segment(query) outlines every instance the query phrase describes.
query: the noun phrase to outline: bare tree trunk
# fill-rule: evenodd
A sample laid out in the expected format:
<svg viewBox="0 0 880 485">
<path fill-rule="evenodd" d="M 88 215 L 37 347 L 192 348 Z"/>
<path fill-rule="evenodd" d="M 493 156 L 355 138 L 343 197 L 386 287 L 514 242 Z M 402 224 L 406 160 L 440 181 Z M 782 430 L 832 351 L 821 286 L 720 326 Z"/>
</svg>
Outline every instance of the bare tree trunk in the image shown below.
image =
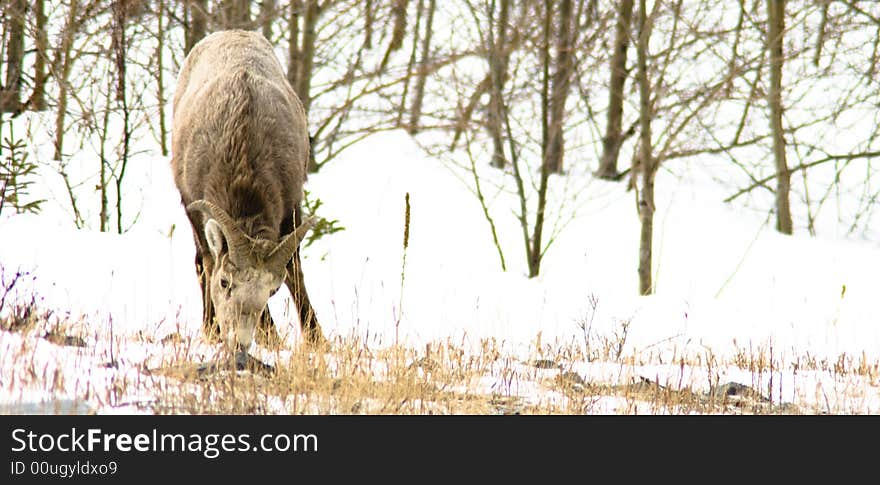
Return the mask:
<svg viewBox="0 0 880 485">
<path fill-rule="evenodd" d="M 556 55 L 549 114 L 547 149 L 544 162 L 551 173 L 559 173 L 563 172 L 564 146 L 563 127 L 565 119 L 565 105 L 569 94 L 573 69 L 572 54 L 577 28 L 572 28 L 572 0 L 560 0 L 557 18 L 558 29 L 556 33 Z"/>
<path fill-rule="evenodd" d="M 428 71 L 427 66 L 430 55 L 430 51 L 433 26 L 433 20 L 436 4 L 436 0 L 429 0 L 428 7 L 425 30 L 425 37 L 422 44 L 418 73 L 412 107 L 411 108 L 411 117 L 409 125 L 409 130 L 410 134 L 415 134 L 418 132 L 426 82 Z"/>
<path fill-rule="evenodd" d="M 490 69 L 489 73 L 474 89 L 470 96 L 466 105 L 462 107 L 457 119 L 450 150 L 454 150 L 461 136 L 467 128 L 467 126 L 472 118 L 473 114 L 483 95 L 488 92 L 490 93 L 490 104 L 488 112 L 490 122 L 494 119 L 501 119 L 497 117 L 493 118 L 496 108 L 492 103 L 493 91 L 493 74 Z M 499 120 L 497 130 L 500 135 L 501 129 Z"/>
<path fill-rule="evenodd" d="M 550 67 L 549 40 L 550 31 L 552 23 L 553 0 L 548 0 L 544 3 L 545 9 L 543 20 L 543 30 L 541 48 L 541 123 L 541 155 L 542 163 L 546 162 L 546 155 L 548 150 L 549 128 L 549 71 Z"/>
<path fill-rule="evenodd" d="M 299 20 L 301 15 L 302 3 L 300 0 L 291 0 L 289 7 L 290 9 L 288 27 L 289 31 L 288 40 L 288 67 L 287 76 L 289 84 L 297 91 L 298 86 L 298 76 L 300 69 L 301 60 L 300 47 L 300 38 Z"/>
<path fill-rule="evenodd" d="M 424 0 L 418 0 L 417 6 L 416 21 L 413 31 L 413 39 L 411 53 L 407 65 L 405 74 L 403 80 L 403 88 L 398 109 L 397 125 L 400 126 L 403 124 L 403 118 L 406 111 L 407 102 L 407 98 L 412 77 L 412 72 L 416 63 L 416 59 L 419 43 L 420 29 L 420 25 L 424 7 Z"/>
<path fill-rule="evenodd" d="M 185 50 L 188 54 L 193 46 L 206 35 L 208 9 L 207 0 L 186 0 L 186 8 L 189 20 L 185 34 Z"/>
<path fill-rule="evenodd" d="M 648 49 L 651 32 L 651 26 L 648 22 L 646 8 L 646 0 L 639 0 L 638 28 L 639 34 L 637 46 L 637 79 L 640 96 L 640 114 L 639 118 L 640 132 L 640 147 L 639 156 L 641 188 L 638 194 L 638 210 L 641 224 L 638 268 L 640 295 L 648 295 L 653 293 L 652 265 L 653 214 L 655 210 L 654 201 L 654 179 L 659 163 L 653 158 L 652 147 L 651 121 L 653 116 L 653 109 L 651 99 L 651 90 L 647 68 Z"/>
<path fill-rule="evenodd" d="M 168 156 L 167 139 L 167 130 L 165 117 L 166 113 L 165 109 L 166 105 L 164 87 L 164 69 L 163 56 L 165 41 L 165 25 L 164 21 L 165 11 L 165 0 L 157 0 L 157 49 L 156 53 L 157 65 L 157 70 L 156 74 L 157 82 L 157 92 L 159 116 L 160 144 L 162 156 Z"/>
<path fill-rule="evenodd" d="M 310 87 L 315 53 L 316 31 L 316 25 L 320 14 L 317 0 L 305 0 L 306 4 L 303 29 L 302 48 L 300 52 L 300 59 L 299 70 L 297 74 L 297 85 L 296 92 L 302 102 L 307 115 L 310 107 Z"/>
<path fill-rule="evenodd" d="M 821 14 L 820 25 L 818 30 L 815 53 L 813 59 L 813 64 L 818 67 L 819 65 L 826 36 L 829 1 L 823 1 L 821 7 Z"/>
<path fill-rule="evenodd" d="M 31 97 L 31 109 L 41 111 L 47 108 L 45 97 L 46 73 L 46 62 L 48 58 L 48 39 L 46 27 L 47 17 L 45 13 L 45 0 L 38 0 L 34 2 L 35 14 L 35 43 L 36 55 L 34 63 L 34 85 Z"/>
<path fill-rule="evenodd" d="M 67 109 L 69 85 L 69 76 L 74 60 L 71 55 L 74 36 L 78 29 L 77 21 L 79 6 L 78 0 L 71 0 L 68 10 L 68 17 L 63 31 L 60 51 L 57 55 L 60 71 L 57 80 L 59 90 L 56 111 L 54 150 L 53 159 L 57 161 L 62 161 L 64 135 L 66 130 L 65 119 Z"/>
<path fill-rule="evenodd" d="M 105 108 L 103 116 L 102 125 L 99 134 L 100 147 L 99 152 L 99 158 L 100 164 L 98 188 L 100 195 L 100 216 L 99 228 L 100 232 L 107 232 L 109 228 L 108 187 L 109 183 L 108 176 L 109 161 L 107 158 L 106 148 L 109 131 L 109 121 L 111 110 Z M 112 89 L 108 86 L 106 100 L 106 104 L 109 108 L 112 102 Z"/>
<path fill-rule="evenodd" d="M 768 104 L 770 108 L 770 124 L 777 181 L 776 196 L 777 222 L 776 228 L 781 234 L 792 234 L 792 219 L 789 201 L 790 185 L 790 170 L 786 162 L 784 131 L 783 125 L 782 89 L 782 69 L 784 61 L 783 53 L 785 0 L 767 0 L 768 14 L 767 45 L 770 61 L 770 88 L 768 92 Z"/>
<path fill-rule="evenodd" d="M 399 50 L 402 46 L 406 30 L 408 0 L 395 0 L 392 9 L 392 14 L 394 18 L 394 22 L 392 32 L 392 36 L 385 54 L 380 65 L 380 70 L 384 69 L 391 55 L 394 51 Z"/>
<path fill-rule="evenodd" d="M 112 43 L 117 71 L 117 78 L 116 99 L 120 106 L 123 116 L 123 131 L 122 150 L 119 171 L 115 174 L 116 186 L 116 219 L 117 233 L 122 234 L 123 230 L 122 187 L 130 153 L 131 126 L 130 119 L 130 108 L 127 101 L 126 84 L 126 59 L 128 48 L 128 41 L 126 28 L 128 17 L 129 0 L 115 0 L 112 6 L 113 12 L 113 39 Z"/>
<path fill-rule="evenodd" d="M 250 12 L 250 0 L 221 0 L 219 7 L 219 15 L 215 18 L 221 27 L 227 29 L 245 29 L 249 30 L 252 26 Z"/>
<path fill-rule="evenodd" d="M 493 143 L 493 153 L 491 165 L 497 168 L 503 168 L 507 162 L 504 154 L 503 131 L 503 94 L 507 64 L 507 27 L 509 16 L 509 8 L 510 0 L 500 0 L 500 11 L 496 22 L 490 22 L 489 31 L 490 38 L 489 45 L 489 62 L 491 82 L 490 101 L 487 128 Z M 494 19 L 494 10 L 490 14 Z M 497 30 L 497 36 L 493 33 Z"/>
<path fill-rule="evenodd" d="M 553 10 L 553 3 L 548 0 L 545 4 L 545 9 L 542 54 L 543 73 L 542 87 L 542 159 L 535 223 L 532 233 L 528 256 L 529 277 L 535 277 L 539 275 L 543 252 L 543 232 L 549 176 L 553 168 L 550 164 L 548 155 L 553 134 L 549 125 L 551 102 L 549 98 L 550 66 L 551 61 L 549 52 L 550 32 L 552 24 Z"/>
<path fill-rule="evenodd" d="M 264 37 L 271 40 L 273 35 L 273 25 L 276 14 L 275 10 L 276 8 L 276 0 L 262 0 L 260 7 L 260 22 L 262 33 Z"/>
<path fill-rule="evenodd" d="M 235 7 L 235 17 L 236 27 L 239 28 L 250 30 L 254 28 L 253 21 L 251 17 L 251 0 L 233 0 Z"/>
<path fill-rule="evenodd" d="M 621 0 L 617 16 L 614 46 L 610 68 L 609 100 L 606 129 L 603 139 L 603 150 L 598 168 L 595 174 L 598 178 L 609 180 L 617 180 L 620 176 L 617 168 L 620 148 L 625 137 L 622 131 L 623 94 L 627 77 L 626 67 L 628 46 L 631 27 L 633 0 Z"/>
<path fill-rule="evenodd" d="M 364 26 L 364 42 L 363 47 L 366 49 L 371 49 L 372 47 L 373 24 L 374 20 L 374 12 L 372 0 L 366 0 L 363 2 L 364 6 L 365 23 Z"/>
<path fill-rule="evenodd" d="M 740 55 L 739 51 L 747 10 L 745 3 L 746 0 L 738 0 L 739 6 L 739 11 L 737 23 L 734 29 L 734 37 L 731 56 L 728 66 L 729 73 L 724 94 L 725 97 L 730 97 L 733 89 L 734 81 L 740 77 L 739 71 L 741 68 L 738 63 Z"/>
<path fill-rule="evenodd" d="M 24 0 L 11 0 L 7 6 L 6 17 L 8 24 L 8 36 L 6 48 L 6 73 L 5 84 L 0 92 L 0 112 L 6 112 L 19 113 L 22 108 L 21 95 L 24 49 L 24 28 L 28 2 Z"/>
</svg>

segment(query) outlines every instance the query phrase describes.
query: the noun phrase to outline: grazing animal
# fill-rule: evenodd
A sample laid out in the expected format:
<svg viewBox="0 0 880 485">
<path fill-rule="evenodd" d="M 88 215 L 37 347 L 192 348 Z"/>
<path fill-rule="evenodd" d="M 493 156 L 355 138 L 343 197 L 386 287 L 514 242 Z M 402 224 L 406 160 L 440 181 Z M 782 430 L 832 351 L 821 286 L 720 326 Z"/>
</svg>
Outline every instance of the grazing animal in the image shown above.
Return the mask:
<svg viewBox="0 0 880 485">
<path fill-rule="evenodd" d="M 290 86 L 269 42 L 260 33 L 238 30 L 215 32 L 195 45 L 182 64 L 173 103 L 172 166 L 174 179 L 193 229 L 196 246 L 195 264 L 203 296 L 203 329 L 214 341 L 225 339 L 237 349 L 237 357 L 245 356 L 255 337 L 262 343 L 270 343 L 278 337 L 266 303 L 284 281 L 298 309 L 303 336 L 313 344 L 324 340 L 305 287 L 298 246 L 315 220 L 302 218 L 303 187 L 310 150 L 306 116 L 302 104 Z"/>
</svg>

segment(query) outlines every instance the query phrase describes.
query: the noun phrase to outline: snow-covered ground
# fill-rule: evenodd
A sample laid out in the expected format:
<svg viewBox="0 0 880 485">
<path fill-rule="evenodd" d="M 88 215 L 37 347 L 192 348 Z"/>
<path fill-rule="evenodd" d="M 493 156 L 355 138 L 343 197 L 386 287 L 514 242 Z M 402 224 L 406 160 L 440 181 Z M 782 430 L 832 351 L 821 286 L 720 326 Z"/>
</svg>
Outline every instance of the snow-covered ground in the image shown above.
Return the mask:
<svg viewBox="0 0 880 485">
<path fill-rule="evenodd" d="M 521 366 L 540 357 L 542 350 L 568 345 L 586 351 L 602 342 L 622 343 L 618 362 L 574 361 L 567 365 L 587 382 L 625 383 L 641 377 L 706 390 L 706 368 L 689 366 L 694 362 L 717 363 L 716 378 L 766 389 L 768 379 L 781 394 L 773 399 L 796 404 L 803 412 L 880 412 L 880 308 L 877 304 L 880 243 L 778 235 L 766 216 L 720 203 L 723 194 L 667 172 L 658 174 L 654 256 L 656 295 L 637 296 L 638 223 L 633 194 L 620 184 L 584 180 L 589 189 L 577 197 L 575 214 L 548 250 L 540 278 L 525 278 L 521 233 L 504 207 L 495 210 L 509 271 L 501 272 L 496 250 L 478 202 L 452 168 L 425 155 L 404 132 L 375 135 L 346 152 L 308 180 L 307 189 L 324 202 L 320 215 L 338 220 L 346 229 L 321 239 L 305 250 L 305 273 L 310 295 L 328 338 L 356 336 L 390 346 L 395 340 L 417 349 L 433 341 L 457 341 L 476 350 L 484 339 L 494 339 Z M 176 333 L 193 339 L 192 355 L 210 358 L 213 349 L 199 339 L 200 301 L 194 268 L 192 235 L 172 182 L 167 157 L 153 156 L 134 175 L 144 197 L 138 222 L 123 236 L 72 229 L 64 213 L 50 204 L 42 215 L 14 215 L 5 210 L 0 218 L 0 262 L 6 282 L 19 270 L 27 273 L 14 287 L 2 311 L 8 315 L 13 302 L 37 298 L 37 306 L 66 321 L 67 333 L 85 338 L 86 347 L 59 346 L 41 338 L 41 332 L 0 332 L 0 405 L 19 405 L 36 412 L 133 412 L 119 402 L 149 398 L 149 391 L 135 387 L 122 399 L 114 388 L 121 378 L 135 383 L 144 367 L 170 357 L 162 338 Z M 288 351 L 296 352 L 300 345 L 299 327 L 287 291 L 279 291 L 269 303 L 276 320 L 285 323 Z M 546 391 L 521 374 L 520 382 L 507 390 L 528 402 L 547 400 Z M 768 356 L 774 369 L 760 376 L 732 364 L 743 357 Z M 404 269 L 402 244 L 405 194 L 410 193 L 412 224 Z M 632 412 L 627 406 L 611 401 L 590 408 L 590 412 Z M 487 393 L 500 385 L 491 374 L 483 384 Z"/>
</svg>

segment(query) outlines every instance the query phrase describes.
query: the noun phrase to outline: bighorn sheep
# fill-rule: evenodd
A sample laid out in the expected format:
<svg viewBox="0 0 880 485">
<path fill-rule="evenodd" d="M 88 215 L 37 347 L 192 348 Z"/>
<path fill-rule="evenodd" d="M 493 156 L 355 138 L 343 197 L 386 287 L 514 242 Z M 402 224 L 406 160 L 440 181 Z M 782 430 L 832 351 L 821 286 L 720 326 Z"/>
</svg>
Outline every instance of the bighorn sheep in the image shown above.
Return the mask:
<svg viewBox="0 0 880 485">
<path fill-rule="evenodd" d="M 175 181 L 194 232 L 196 251 L 195 263 L 203 298 L 203 329 L 212 340 L 225 339 L 236 348 L 240 368 L 255 335 L 261 343 L 278 337 L 266 301 L 285 282 L 298 309 L 303 336 L 312 343 L 324 340 L 305 288 L 298 247 L 314 220 L 302 220 L 303 187 L 310 150 L 306 117 L 301 102 L 291 88 L 269 42 L 258 33 L 239 30 L 212 33 L 194 46 L 182 65 L 173 102 L 172 167 Z"/>
</svg>

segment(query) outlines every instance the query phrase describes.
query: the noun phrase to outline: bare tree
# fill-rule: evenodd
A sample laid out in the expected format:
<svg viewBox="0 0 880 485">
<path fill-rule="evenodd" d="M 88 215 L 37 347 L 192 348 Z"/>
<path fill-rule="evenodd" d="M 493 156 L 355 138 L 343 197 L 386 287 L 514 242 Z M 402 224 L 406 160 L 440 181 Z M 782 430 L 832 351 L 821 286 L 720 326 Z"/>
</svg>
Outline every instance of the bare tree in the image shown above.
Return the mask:
<svg viewBox="0 0 880 485">
<path fill-rule="evenodd" d="M 769 3 L 761 2 L 755 5 L 765 7 L 757 11 L 746 9 L 742 39 L 760 47 L 762 56 L 755 80 L 750 81 L 753 100 L 767 102 L 768 110 L 748 110 L 741 123 L 744 133 L 757 126 L 767 127 L 761 132 L 766 140 L 760 145 L 767 155 L 758 159 L 774 159 L 774 164 L 736 162 L 747 176 L 725 200 L 763 209 L 772 207 L 779 224 L 781 214 L 795 209 L 804 211 L 804 225 L 811 236 L 819 233 L 821 225 L 838 224 L 836 230 L 869 238 L 876 237 L 876 209 L 878 196 L 876 159 L 880 150 L 880 122 L 863 114 L 874 111 L 874 101 L 880 92 L 873 81 L 880 52 L 880 4 L 860 2 L 799 1 L 773 7 L 783 16 L 783 24 L 774 28 L 782 37 L 784 51 L 771 52 L 770 19 L 776 16 Z M 774 68 L 771 56 L 782 60 L 778 80 L 766 74 Z M 770 95 L 778 81 L 778 107 Z M 778 145 L 786 163 L 781 167 L 776 158 Z M 757 76 L 763 70 L 769 81 L 763 86 Z M 780 112 L 780 130 L 774 130 L 776 110 Z M 780 190 L 779 172 L 789 182 Z M 803 28 L 803 35 L 795 30 Z"/>
<path fill-rule="evenodd" d="M 573 0 L 560 0 L 558 11 L 555 17 L 556 22 L 555 41 L 556 56 L 554 60 L 552 84 L 552 90 L 549 101 L 548 136 L 544 158 L 550 172 L 559 173 L 563 172 L 564 144 L 564 129 L 565 119 L 567 115 L 565 109 L 569 95 L 574 66 L 572 50 L 577 43 L 577 38 L 579 30 L 577 24 L 584 1 L 578 1 L 578 8 L 576 13 L 573 8 Z"/>
<path fill-rule="evenodd" d="M 116 77 L 117 82 L 116 91 L 116 99 L 123 118 L 122 131 L 122 146 L 119 169 L 115 176 L 116 192 L 116 229 L 120 235 L 123 231 L 123 193 L 122 186 L 130 156 L 130 149 L 132 134 L 131 119 L 131 112 L 127 94 L 127 55 L 129 47 L 129 40 L 127 29 L 131 0 L 115 0 L 112 6 L 112 16 L 113 20 L 111 49 L 115 57 Z"/>
<path fill-rule="evenodd" d="M 410 56 L 405 55 L 402 49 L 373 49 L 362 39 L 366 30 L 387 28 L 385 39 L 395 45 L 393 29 L 400 24 L 397 1 L 365 4 L 354 0 L 330 0 L 323 2 L 308 2 L 303 0 L 290 4 L 288 47 L 288 77 L 308 111 L 314 161 L 310 163 L 310 171 L 315 171 L 354 143 L 376 132 L 401 127 L 414 102 L 412 89 L 421 90 L 419 76 L 424 75 L 425 86 L 429 86 L 429 78 L 438 70 L 458 59 L 461 54 L 439 54 L 431 52 L 426 64 L 419 64 L 419 49 L 425 53 L 424 28 L 418 29 L 420 42 L 414 43 L 414 51 L 406 50 L 406 54 L 416 53 L 407 75 Z M 425 112 L 422 108 L 419 121 L 420 130 L 438 121 L 432 115 L 425 124 Z M 428 1 L 422 0 L 424 20 L 419 25 L 424 25 L 429 14 Z M 351 15 L 363 12 L 366 7 L 370 7 L 370 15 Z M 403 104 L 405 90 L 409 90 L 407 101 Z M 433 93 L 422 93 L 423 99 Z M 438 31 L 432 29 L 432 36 Z"/>
<path fill-rule="evenodd" d="M 717 48 L 720 43 L 727 41 L 730 29 L 726 28 L 724 18 L 701 3 L 694 4 L 679 0 L 667 3 L 655 2 L 649 11 L 646 0 L 639 0 L 637 16 L 636 71 L 634 79 L 639 91 L 638 141 L 634 150 L 631 172 L 631 187 L 635 189 L 640 226 L 638 270 L 640 294 L 646 295 L 657 291 L 657 282 L 653 270 L 653 229 L 656 206 L 656 176 L 661 166 L 668 166 L 668 170 L 673 171 L 670 161 L 700 155 L 729 153 L 737 147 L 756 144 L 756 138 L 727 144 L 717 138 L 715 130 L 734 131 L 727 123 L 724 92 L 729 83 L 729 67 L 726 50 Z M 689 76 L 683 65 L 701 65 L 700 77 Z M 748 66 L 758 69 L 759 63 L 754 63 L 736 68 L 737 75 Z"/>
<path fill-rule="evenodd" d="M 503 129 L 504 114 L 503 109 L 503 96 L 510 50 L 507 33 L 509 20 L 510 0 L 500 0 L 500 10 L 497 20 L 494 20 L 494 9 L 495 3 L 491 2 L 489 10 L 489 50 L 488 54 L 490 90 L 490 104 L 487 113 L 488 120 L 486 126 L 492 140 L 494 149 L 491 164 L 498 169 L 506 166 L 506 158 L 504 154 Z M 475 94 L 480 93 L 479 89 Z"/>
<path fill-rule="evenodd" d="M 617 15 L 613 53 L 610 63 L 610 79 L 608 87 L 609 99 L 605 134 L 602 141 L 602 153 L 599 166 L 595 174 L 599 178 L 609 180 L 617 180 L 620 176 L 618 172 L 618 160 L 620 149 L 625 137 L 622 130 L 623 98 L 625 84 L 627 77 L 627 55 L 629 40 L 631 33 L 631 23 L 633 7 L 633 0 L 620 0 Z"/>
<path fill-rule="evenodd" d="M 302 0 L 290 0 L 288 7 L 288 51 L 287 78 L 290 85 L 296 90 L 298 83 L 298 79 L 301 61 L 300 32 L 299 24 L 302 13 Z"/>
<path fill-rule="evenodd" d="M 112 171 L 112 162 L 108 153 L 108 139 L 110 135 L 110 131 L 109 127 L 112 111 L 109 107 L 112 103 L 114 86 L 108 84 L 106 92 L 105 106 L 109 108 L 103 110 L 103 115 L 101 121 L 101 126 L 97 128 L 99 140 L 99 150 L 98 157 L 100 165 L 99 172 L 99 178 L 96 187 L 99 192 L 100 203 L 99 216 L 99 228 L 100 232 L 105 232 L 109 231 L 110 218 L 109 209 L 109 200 L 110 178 Z M 73 205 L 73 196 L 71 196 L 72 202 Z"/>
<path fill-rule="evenodd" d="M 656 291 L 658 274 L 650 273 L 656 176 L 660 168 L 681 177 L 700 169 L 734 194 L 727 199 L 777 213 L 779 232 L 792 232 L 791 211 L 802 211 L 811 235 L 829 217 L 852 231 L 875 234 L 880 187 L 876 160 L 880 151 L 880 125 L 872 116 L 880 90 L 875 82 L 880 60 L 880 4 L 853 1 L 781 0 L 722 2 L 672 0 L 667 2 L 563 0 L 513 2 L 509 0 L 373 0 L 209 1 L 64 0 L 57 2 L 4 1 L 2 85 L 17 89 L 12 107 L 51 107 L 56 123 L 45 131 L 55 139 L 55 159 L 70 196 L 76 225 L 86 227 L 95 217 L 99 195 L 102 230 L 122 230 L 135 211 L 124 190 L 124 176 L 136 167 L 138 130 L 159 111 L 155 151 L 166 150 L 164 118 L 166 80 L 180 51 L 188 50 L 209 31 L 226 26 L 248 26 L 287 44 L 288 78 L 308 111 L 315 171 L 357 142 L 379 131 L 405 128 L 432 153 L 464 170 L 488 220 L 503 267 L 514 266 L 501 249 L 512 238 L 530 275 L 539 274 L 542 258 L 556 236 L 567 190 L 582 179 L 587 168 L 564 160 L 599 158 L 595 177 L 619 180 L 629 171 L 637 199 L 640 222 L 639 292 Z M 152 5 L 157 16 L 134 22 L 132 7 Z M 19 24 L 11 13 L 24 4 L 23 45 L 15 46 Z M 81 161 L 88 159 L 88 176 L 77 175 Z M 632 143 L 632 164 L 619 161 Z M 101 161 L 100 171 L 92 158 L 81 154 L 92 149 Z M 691 163 L 723 159 L 727 165 Z M 153 56 L 146 63 L 136 52 Z M 437 27 L 455 25 L 454 32 Z"/>
<path fill-rule="evenodd" d="M 646 0 L 639 0 L 638 20 L 637 67 L 636 79 L 639 87 L 639 123 L 640 131 L 638 165 L 640 169 L 637 175 L 634 170 L 633 176 L 639 176 L 641 182 L 637 197 L 637 207 L 641 225 L 639 249 L 639 262 L 638 269 L 640 294 L 647 295 L 653 293 L 652 266 L 653 217 L 655 211 L 654 198 L 654 179 L 660 162 L 653 156 L 651 123 L 654 116 L 652 102 L 652 92 L 648 71 L 649 49 L 652 26 L 647 13 Z"/>
<path fill-rule="evenodd" d="M 12 0 L 7 3 L 3 13 L 6 20 L 4 23 L 7 37 L 5 67 L 5 83 L 0 93 L 0 112 L 9 112 L 16 113 L 21 111 L 22 107 L 21 95 L 24 52 L 24 29 L 28 6 L 28 2 L 24 0 Z"/>
<path fill-rule="evenodd" d="M 783 122 L 782 89 L 782 72 L 784 61 L 783 49 L 785 25 L 785 0 L 767 0 L 768 22 L 766 46 L 769 52 L 770 88 L 767 93 L 772 137 L 773 141 L 773 155 L 776 168 L 776 194 L 777 230 L 784 234 L 792 234 L 792 218 L 789 199 L 791 184 L 790 180 L 791 174 L 787 164 Z"/>
<path fill-rule="evenodd" d="M 401 97 L 398 108 L 397 125 L 403 126 L 403 119 L 408 107 L 407 99 L 413 76 L 413 72 L 417 59 L 418 48 L 420 44 L 421 25 L 424 9 L 424 4 L 425 0 L 417 0 L 416 15 L 416 21 L 413 30 L 413 38 L 410 56 L 404 73 Z M 392 51 L 388 50 L 379 69 L 384 69 L 390 56 Z M 405 16 L 404 21 L 403 25 L 405 26 Z"/>
<path fill-rule="evenodd" d="M 208 4 L 207 0 L 185 0 L 185 17 L 187 20 L 185 24 L 185 53 L 188 53 L 197 42 L 203 38 L 206 34 L 208 14 Z"/>
<path fill-rule="evenodd" d="M 46 64 L 49 54 L 49 50 L 47 30 L 46 26 L 47 18 L 45 10 L 45 0 L 37 0 L 34 2 L 35 18 L 35 36 L 34 85 L 30 105 L 32 109 L 40 111 L 47 109 L 45 92 L 47 76 L 46 69 Z"/>
<path fill-rule="evenodd" d="M 79 28 L 79 0 L 71 0 L 69 5 L 67 18 L 61 36 L 61 46 L 56 52 L 53 65 L 57 67 L 55 76 L 58 86 L 58 97 L 56 109 L 55 139 L 53 160 L 62 161 L 64 135 L 66 131 L 65 123 L 70 85 L 69 78 L 75 59 L 72 50 L 75 37 Z"/>
<path fill-rule="evenodd" d="M 550 41 L 554 13 L 552 1 L 545 3 L 541 49 L 541 121 L 542 125 L 541 136 L 541 163 L 539 173 L 539 182 L 537 192 L 537 207 L 535 213 L 535 222 L 529 235 L 528 211 L 526 209 L 527 198 L 517 156 L 513 156 L 514 175 L 517 183 L 517 190 L 521 202 L 520 215 L 520 221 L 523 231 L 530 277 L 538 276 L 544 252 L 543 242 L 545 217 L 549 177 L 554 168 L 548 156 L 549 148 L 553 135 L 551 126 L 550 73 L 551 68 Z M 502 107 L 509 142 L 513 140 L 507 109 Z M 515 152 L 515 148 L 511 146 L 511 153 Z"/>
<path fill-rule="evenodd" d="M 301 0 L 305 2 L 305 14 L 303 18 L 302 37 L 302 41 L 298 50 L 297 83 L 295 86 L 295 90 L 300 99 L 307 114 L 308 114 L 311 104 L 311 80 L 312 78 L 317 36 L 316 29 L 320 14 L 319 6 L 317 0 Z"/>
<path fill-rule="evenodd" d="M 425 85 L 427 81 L 428 71 L 425 67 L 429 62 L 433 29 L 433 25 L 434 13 L 436 9 L 436 0 L 428 0 L 426 25 L 424 38 L 422 42 L 422 47 L 420 57 L 420 68 L 417 75 L 414 98 L 410 111 L 409 134 L 416 134 L 418 131 L 424 97 Z"/>
<path fill-rule="evenodd" d="M 406 33 L 407 18 L 408 0 L 393 0 L 392 12 L 393 18 L 393 24 L 392 35 L 384 57 L 381 62 L 380 69 L 383 69 L 387 64 L 393 52 L 398 50 L 402 47 L 404 38 Z"/>
<path fill-rule="evenodd" d="M 156 52 L 155 56 L 156 62 L 156 68 L 155 73 L 157 89 L 158 114 L 159 122 L 159 139 L 161 152 L 163 156 L 168 156 L 166 117 L 166 104 L 164 74 L 165 71 L 163 57 L 166 42 L 165 37 L 165 0 L 157 0 L 157 9 L 156 13 L 157 25 L 157 33 Z"/>
<path fill-rule="evenodd" d="M 363 47 L 367 49 L 372 49 L 372 41 L 374 17 L 374 5 L 372 0 L 366 0 L 362 2 L 364 9 L 364 16 L 365 20 L 364 25 L 364 36 Z"/>
<path fill-rule="evenodd" d="M 600 43 L 602 29 L 593 22 L 600 18 L 592 2 L 574 0 L 570 2 L 514 2 L 499 0 L 482 2 L 464 1 L 464 8 L 471 22 L 464 30 L 475 34 L 467 42 L 480 48 L 477 52 L 484 62 L 485 71 L 453 68 L 444 72 L 435 84 L 438 95 L 431 116 L 450 124 L 440 124 L 437 129 L 450 131 L 452 144 L 428 147 L 428 151 L 448 160 L 465 171 L 489 225 L 503 268 L 509 267 L 509 258 L 504 258 L 503 233 L 515 230 L 528 276 L 540 275 L 544 256 L 564 225 L 561 218 L 562 193 L 553 193 L 569 183 L 564 177 L 552 177 L 552 167 L 563 157 L 562 135 L 582 128 L 586 118 L 573 119 L 567 109 L 576 62 L 584 69 L 591 69 L 596 61 L 592 47 Z M 513 211 L 513 227 L 497 221 L 507 211 Z M 483 172 L 483 166 L 493 167 L 490 172 Z M 490 163 L 480 165 L 481 156 Z M 581 59 L 576 58 L 575 53 L 585 53 Z"/>
<path fill-rule="evenodd" d="M 54 110 L 54 131 L 47 129 L 56 142 L 52 161 L 40 161 L 42 167 L 53 171 L 63 182 L 67 197 L 63 203 L 72 214 L 73 224 L 79 228 L 93 227 L 102 231 L 125 232 L 137 221 L 140 209 L 137 198 L 126 193 L 126 178 L 135 159 L 146 151 L 134 148 L 135 140 L 148 139 L 145 135 L 155 117 L 156 99 L 164 97 L 153 82 L 161 76 L 164 66 L 157 75 L 155 60 L 160 50 L 150 57 L 136 58 L 130 54 L 135 48 L 138 53 L 148 52 L 161 44 L 156 33 L 156 21 L 165 29 L 164 15 L 160 20 L 138 0 L 90 1 L 70 0 L 53 6 L 50 17 L 65 19 L 56 29 L 48 29 L 55 48 L 49 51 L 51 62 L 47 62 L 46 104 Z M 156 9 L 165 9 L 164 0 Z"/>
<path fill-rule="evenodd" d="M 273 24 L 277 16 L 276 7 L 276 0 L 262 0 L 260 3 L 260 25 L 263 36 L 270 40 L 273 39 Z"/>
<path fill-rule="evenodd" d="M 213 12 L 213 20 L 218 29 L 233 29 L 233 28 L 250 30 L 253 27 L 250 10 L 251 4 L 251 0 L 218 0 L 215 8 Z"/>
</svg>

